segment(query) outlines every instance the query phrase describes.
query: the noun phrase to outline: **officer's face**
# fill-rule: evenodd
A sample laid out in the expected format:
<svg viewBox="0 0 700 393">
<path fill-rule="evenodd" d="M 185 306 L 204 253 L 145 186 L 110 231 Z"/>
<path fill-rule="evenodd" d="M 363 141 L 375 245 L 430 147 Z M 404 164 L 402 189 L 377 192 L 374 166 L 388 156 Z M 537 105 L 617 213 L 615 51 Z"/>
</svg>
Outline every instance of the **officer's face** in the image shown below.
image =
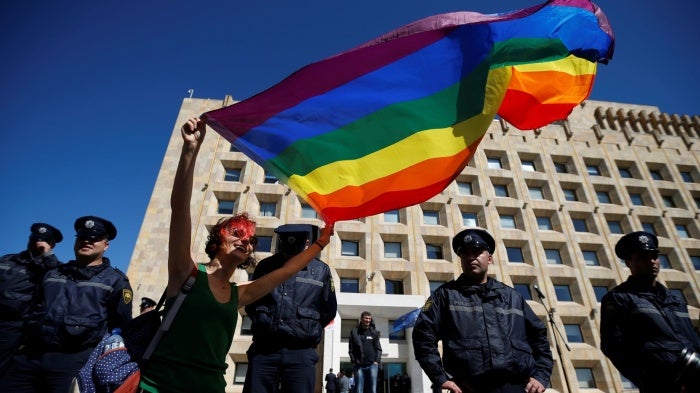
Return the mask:
<svg viewBox="0 0 700 393">
<path fill-rule="evenodd" d="M 30 237 L 27 248 L 31 253 L 31 254 L 35 256 L 39 255 L 43 255 L 51 251 L 53 247 L 49 243 L 44 240 Z"/>
<path fill-rule="evenodd" d="M 466 276 L 476 280 L 481 283 L 485 282 L 487 277 L 488 268 L 492 261 L 492 255 L 485 249 L 475 249 L 472 248 L 464 250 L 460 256 L 461 266 L 463 271 Z"/>
<path fill-rule="evenodd" d="M 75 255 L 77 261 L 85 261 L 90 262 L 101 259 L 104 253 L 109 248 L 109 242 L 106 238 L 100 239 L 95 239 L 79 237 L 76 237 L 74 248 Z"/>
<path fill-rule="evenodd" d="M 630 259 L 626 262 L 633 276 L 656 278 L 658 275 L 660 267 L 659 255 L 658 251 L 637 251 L 631 255 Z"/>
</svg>

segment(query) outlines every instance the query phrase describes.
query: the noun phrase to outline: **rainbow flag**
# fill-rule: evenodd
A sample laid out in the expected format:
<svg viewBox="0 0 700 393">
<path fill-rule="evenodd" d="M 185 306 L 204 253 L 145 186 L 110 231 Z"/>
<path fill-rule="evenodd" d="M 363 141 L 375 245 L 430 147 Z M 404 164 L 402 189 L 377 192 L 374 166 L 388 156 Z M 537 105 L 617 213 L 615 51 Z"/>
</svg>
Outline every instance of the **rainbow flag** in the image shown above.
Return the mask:
<svg viewBox="0 0 700 393">
<path fill-rule="evenodd" d="M 553 0 L 541 5 L 508 13 L 487 15 L 470 12 L 456 12 L 429 17 L 400 28 L 356 48 L 304 67 L 269 89 L 239 103 L 204 114 L 207 123 L 240 150 L 286 184 L 311 205 L 327 223 L 363 217 L 420 203 L 439 193 L 452 182 L 470 160 L 496 114 L 520 129 L 534 129 L 567 117 L 571 110 L 590 94 L 598 62 L 605 62 L 613 56 L 614 36 L 605 16 L 597 6 L 587 0 Z"/>
</svg>

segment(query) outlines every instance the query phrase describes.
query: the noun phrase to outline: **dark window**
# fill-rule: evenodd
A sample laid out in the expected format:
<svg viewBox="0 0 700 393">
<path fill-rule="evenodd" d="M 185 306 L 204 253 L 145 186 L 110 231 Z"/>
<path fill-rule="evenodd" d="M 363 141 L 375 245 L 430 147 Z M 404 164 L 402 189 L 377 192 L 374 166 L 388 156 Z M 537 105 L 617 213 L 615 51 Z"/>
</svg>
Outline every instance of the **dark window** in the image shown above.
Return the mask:
<svg viewBox="0 0 700 393">
<path fill-rule="evenodd" d="M 529 285 L 525 284 L 522 284 L 514 283 L 513 286 L 516 291 L 521 294 L 525 300 L 532 300 L 532 295 L 530 291 Z"/>
<path fill-rule="evenodd" d="M 386 288 L 386 294 L 404 294 L 404 290 L 403 281 L 393 280 L 385 280 Z"/>
<path fill-rule="evenodd" d="M 605 286 L 595 286 L 594 284 L 593 288 L 594 292 L 597 302 L 601 302 L 603 296 L 608 292 L 608 288 Z"/>
<path fill-rule="evenodd" d="M 584 343 L 582 332 L 580 326 L 577 324 L 564 324 L 565 329 L 568 342 L 573 343 Z"/>
<path fill-rule="evenodd" d="M 220 200 L 218 204 L 218 214 L 226 214 L 230 215 L 233 214 L 234 209 L 235 205 L 235 201 L 229 200 Z"/>
<path fill-rule="evenodd" d="M 346 293 L 359 293 L 359 279 L 357 278 L 345 278 L 341 277 L 340 280 L 340 291 Z"/>
<path fill-rule="evenodd" d="M 443 259 L 443 254 L 442 247 L 437 245 L 427 244 L 426 245 L 426 249 L 427 259 Z"/>
<path fill-rule="evenodd" d="M 554 287 L 556 295 L 558 301 L 573 301 L 573 300 L 569 285 L 566 285 L 562 284 L 560 285 L 554 285 Z"/>
<path fill-rule="evenodd" d="M 521 248 L 519 247 L 506 247 L 508 259 L 509 262 L 514 263 L 524 263 L 524 256 Z"/>
<path fill-rule="evenodd" d="M 240 180 L 241 173 L 241 169 L 237 168 L 225 168 L 225 175 L 224 180 L 226 181 L 235 182 L 239 182 Z"/>
<path fill-rule="evenodd" d="M 342 240 L 341 243 L 341 255 L 344 256 L 359 256 L 359 242 L 355 241 Z"/>
</svg>

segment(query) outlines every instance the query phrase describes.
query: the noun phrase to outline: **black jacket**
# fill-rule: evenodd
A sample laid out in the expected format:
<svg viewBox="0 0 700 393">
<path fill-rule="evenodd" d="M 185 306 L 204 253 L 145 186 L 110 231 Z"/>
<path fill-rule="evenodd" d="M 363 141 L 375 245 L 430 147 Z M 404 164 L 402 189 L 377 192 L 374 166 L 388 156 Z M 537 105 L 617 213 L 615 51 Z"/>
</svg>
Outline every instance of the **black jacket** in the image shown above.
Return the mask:
<svg viewBox="0 0 700 393">
<path fill-rule="evenodd" d="M 22 321 L 27 315 L 37 295 L 39 285 L 46 272 L 57 267 L 59 262 L 54 254 L 34 257 L 26 250 L 16 254 L 9 254 L 0 258 L 0 322 Z"/>
<path fill-rule="evenodd" d="M 438 386 L 452 378 L 472 384 L 495 383 L 493 382 L 524 383 L 531 377 L 537 379 L 544 387 L 548 385 L 553 363 L 546 327 L 534 313 L 520 294 L 512 288 L 490 278 L 484 285 L 468 285 L 461 277 L 440 286 L 428 300 L 417 320 L 413 333 L 413 342 L 416 358 L 431 381 Z M 443 344 L 443 357 L 442 362 L 437 345 L 440 339 Z"/>
<path fill-rule="evenodd" d="M 284 347 L 297 349 L 306 348 L 315 348 L 321 340 L 324 327 L 336 317 L 337 301 L 329 266 L 315 258 L 293 277 L 283 283 L 267 295 L 245 307 L 246 313 L 251 318 L 254 346 L 255 350 L 276 350 Z M 254 271 L 253 278 L 257 279 L 280 267 L 289 259 L 280 252 L 261 261 Z"/>
<path fill-rule="evenodd" d="M 351 330 L 348 344 L 349 348 L 349 355 L 351 363 L 361 365 L 368 365 L 374 362 L 381 363 L 382 348 L 380 342 L 379 332 L 376 329 L 374 323 L 371 323 L 369 327 L 365 329 L 359 325 Z M 372 353 L 364 353 L 364 342 L 370 340 L 371 340 Z"/>
<path fill-rule="evenodd" d="M 644 284 L 630 275 L 627 281 L 619 285 L 604 296 L 601 302 L 601 349 L 621 373 L 635 384 L 643 392 L 653 392 L 658 391 L 671 392 L 680 390 L 680 386 L 673 382 L 680 372 L 676 364 L 683 348 L 689 348 L 700 353 L 700 340 L 690 320 L 686 303 L 658 283 L 653 287 Z"/>
<path fill-rule="evenodd" d="M 111 266 L 108 258 L 103 258 L 103 263 L 96 266 L 79 267 L 74 260 L 46 273 L 43 281 L 42 293 L 31 317 L 33 338 L 28 344 L 47 350 L 66 352 L 78 351 L 92 347 L 98 343 L 108 331 L 116 327 L 122 327 L 131 320 L 133 294 L 126 274 Z"/>
</svg>

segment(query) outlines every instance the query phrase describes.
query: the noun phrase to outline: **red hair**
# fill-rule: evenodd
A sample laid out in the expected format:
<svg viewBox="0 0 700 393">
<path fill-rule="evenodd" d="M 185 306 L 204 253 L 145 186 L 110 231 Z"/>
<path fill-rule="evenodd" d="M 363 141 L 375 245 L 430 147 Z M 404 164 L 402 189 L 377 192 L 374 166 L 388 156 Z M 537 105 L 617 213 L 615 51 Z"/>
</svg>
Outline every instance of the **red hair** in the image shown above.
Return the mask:
<svg viewBox="0 0 700 393">
<path fill-rule="evenodd" d="M 226 235 L 232 235 L 244 240 L 248 239 L 255 234 L 256 225 L 255 221 L 251 220 L 247 213 L 242 213 L 231 217 L 220 219 L 217 223 L 211 230 L 208 237 L 205 250 L 210 259 L 214 258 Z M 255 266 L 254 258 L 250 257 L 242 264 L 238 267 L 244 269 L 251 265 Z"/>
</svg>

